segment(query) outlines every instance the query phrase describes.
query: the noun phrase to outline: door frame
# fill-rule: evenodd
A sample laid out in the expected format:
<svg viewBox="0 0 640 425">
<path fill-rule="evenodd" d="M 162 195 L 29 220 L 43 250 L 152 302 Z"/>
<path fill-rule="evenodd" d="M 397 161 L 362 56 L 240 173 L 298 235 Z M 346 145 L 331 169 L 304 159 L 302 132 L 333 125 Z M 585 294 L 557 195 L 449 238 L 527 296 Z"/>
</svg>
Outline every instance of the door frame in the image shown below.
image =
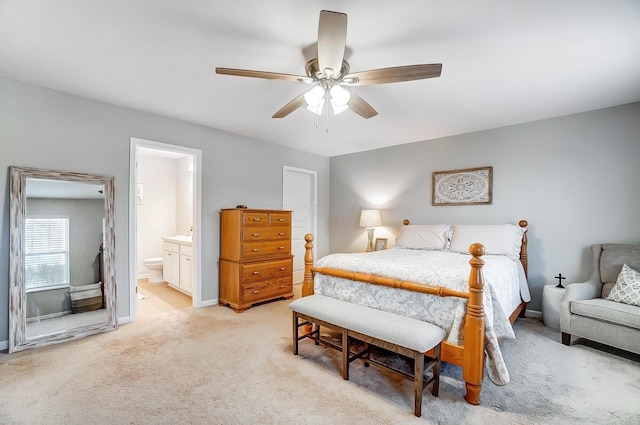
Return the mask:
<svg viewBox="0 0 640 425">
<path fill-rule="evenodd" d="M 129 263 L 130 297 L 129 303 L 130 309 L 129 321 L 134 321 L 137 315 L 137 250 L 137 212 L 136 193 L 138 148 L 143 147 L 192 155 L 194 159 L 193 186 L 194 193 L 193 206 L 193 230 L 192 234 L 193 260 L 193 279 L 192 306 L 197 307 L 203 307 L 201 285 L 201 230 L 202 180 L 202 150 L 131 137 L 130 142 L 129 212 Z"/>
<path fill-rule="evenodd" d="M 307 174 L 311 177 L 310 187 L 311 195 L 311 202 L 312 204 L 310 209 L 311 221 L 310 230 L 314 237 L 317 236 L 317 191 L 317 171 L 284 165 L 283 168 L 282 193 L 282 203 L 283 209 L 285 208 L 284 203 L 284 198 L 287 179 L 286 178 L 287 172 L 293 172 Z M 314 259 L 316 256 L 316 244 L 314 244 L 313 249 Z"/>
</svg>

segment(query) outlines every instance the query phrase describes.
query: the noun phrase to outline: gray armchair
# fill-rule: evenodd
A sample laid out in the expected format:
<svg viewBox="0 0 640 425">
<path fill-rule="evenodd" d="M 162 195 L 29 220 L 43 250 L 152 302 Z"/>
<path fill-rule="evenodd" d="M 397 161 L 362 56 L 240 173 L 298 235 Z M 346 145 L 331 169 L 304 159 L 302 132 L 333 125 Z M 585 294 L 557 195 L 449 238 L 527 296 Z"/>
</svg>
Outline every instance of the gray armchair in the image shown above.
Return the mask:
<svg viewBox="0 0 640 425">
<path fill-rule="evenodd" d="M 608 300 L 606 298 L 615 283 L 624 263 L 636 270 L 640 270 L 640 245 L 604 244 L 598 244 L 591 247 L 592 257 L 592 275 L 587 282 L 568 284 L 560 306 L 560 324 L 563 344 L 571 345 L 571 336 L 580 337 L 632 352 L 640 354 L 640 307 Z"/>
</svg>

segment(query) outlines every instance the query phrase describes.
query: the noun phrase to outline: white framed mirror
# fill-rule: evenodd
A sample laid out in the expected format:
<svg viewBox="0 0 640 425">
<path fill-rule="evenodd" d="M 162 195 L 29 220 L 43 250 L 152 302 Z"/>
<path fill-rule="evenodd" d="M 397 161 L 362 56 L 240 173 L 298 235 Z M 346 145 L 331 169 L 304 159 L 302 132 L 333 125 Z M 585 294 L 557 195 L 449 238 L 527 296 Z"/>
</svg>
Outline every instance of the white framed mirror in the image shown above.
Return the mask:
<svg viewBox="0 0 640 425">
<path fill-rule="evenodd" d="M 110 176 L 19 167 L 10 167 L 10 273 L 9 314 L 9 353 L 71 340 L 117 328 L 114 256 L 115 243 L 114 220 L 114 178 Z"/>
</svg>

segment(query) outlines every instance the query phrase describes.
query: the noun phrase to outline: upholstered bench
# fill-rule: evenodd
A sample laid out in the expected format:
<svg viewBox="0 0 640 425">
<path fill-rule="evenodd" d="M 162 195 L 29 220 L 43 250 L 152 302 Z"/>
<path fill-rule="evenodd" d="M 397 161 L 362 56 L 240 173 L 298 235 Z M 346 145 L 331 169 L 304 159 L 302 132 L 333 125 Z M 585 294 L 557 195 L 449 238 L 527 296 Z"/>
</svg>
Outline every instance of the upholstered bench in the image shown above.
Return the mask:
<svg viewBox="0 0 640 425">
<path fill-rule="evenodd" d="M 431 391 L 434 396 L 438 396 L 440 364 L 440 344 L 445 336 L 445 331 L 431 323 L 320 295 L 312 295 L 295 300 L 289 306 L 293 313 L 293 351 L 297 356 L 299 340 L 308 338 L 342 352 L 342 378 L 349 380 L 349 365 L 353 361 L 361 357 L 367 366 L 369 361 L 398 373 L 401 372 L 371 358 L 368 343 L 382 348 L 414 359 L 414 375 L 405 375 L 414 379 L 414 414 L 421 417 L 422 396 L 424 388 L 431 386 Z M 341 333 L 342 341 L 340 346 L 320 337 L 320 326 L 327 327 Z M 365 349 L 360 352 L 351 353 L 351 338 L 365 342 Z M 299 328 L 315 323 L 315 328 L 300 335 Z M 430 369 L 432 373 L 430 379 L 425 383 L 424 372 Z M 424 353 L 433 349 L 434 357 L 429 359 Z M 428 362 L 425 366 L 425 358 Z"/>
</svg>

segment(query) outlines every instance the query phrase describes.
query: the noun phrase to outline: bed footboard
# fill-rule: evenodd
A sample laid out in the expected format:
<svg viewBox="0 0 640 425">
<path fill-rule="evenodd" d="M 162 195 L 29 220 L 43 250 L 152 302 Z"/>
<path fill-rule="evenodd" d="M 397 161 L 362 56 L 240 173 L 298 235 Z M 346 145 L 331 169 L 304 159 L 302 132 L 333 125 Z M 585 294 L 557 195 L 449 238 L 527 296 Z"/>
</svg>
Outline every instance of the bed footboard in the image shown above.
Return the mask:
<svg viewBox="0 0 640 425">
<path fill-rule="evenodd" d="M 465 401 L 476 406 L 480 403 L 480 394 L 484 373 L 484 334 L 485 330 L 483 304 L 484 277 L 481 270 L 485 262 L 480 258 L 485 252 L 484 246 L 478 243 L 472 244 L 469 249 L 472 256 L 470 261 L 471 271 L 469 278 L 469 292 L 460 292 L 442 287 L 430 287 L 407 281 L 368 274 L 328 268 L 317 268 L 313 266 L 314 261 L 312 251 L 314 238 L 312 234 L 305 234 L 305 271 L 302 289 L 302 297 L 312 295 L 314 291 L 314 281 L 313 276 L 315 272 L 327 275 L 378 285 L 425 293 L 438 296 L 453 296 L 468 299 L 468 303 L 465 324 L 465 342 L 464 347 L 443 341 L 441 354 L 442 360 L 462 367 L 466 388 Z"/>
</svg>

